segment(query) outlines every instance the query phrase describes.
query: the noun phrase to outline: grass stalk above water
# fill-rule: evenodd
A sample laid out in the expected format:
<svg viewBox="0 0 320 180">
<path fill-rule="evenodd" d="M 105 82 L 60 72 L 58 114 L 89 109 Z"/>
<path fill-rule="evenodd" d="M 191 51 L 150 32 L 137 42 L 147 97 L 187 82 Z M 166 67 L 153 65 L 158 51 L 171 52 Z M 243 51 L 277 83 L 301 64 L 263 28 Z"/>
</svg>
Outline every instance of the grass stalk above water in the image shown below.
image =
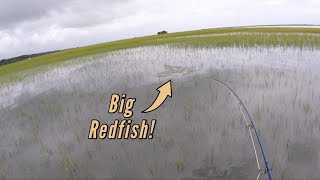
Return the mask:
<svg viewBox="0 0 320 180">
<path fill-rule="evenodd" d="M 320 28 L 307 28 L 285 27 L 256 27 L 254 28 L 225 28 L 209 29 L 192 31 L 172 33 L 161 35 L 155 35 L 137 38 L 127 39 L 71 49 L 37 57 L 31 59 L 18 62 L 2 66 L 0 66 L 0 84 L 5 82 L 19 80 L 19 78 L 15 78 L 15 74 L 25 70 L 29 70 L 38 67 L 51 65 L 68 60 L 90 55 L 138 47 L 169 44 L 180 47 L 203 47 L 207 48 L 220 47 L 231 47 L 229 46 L 246 47 L 262 46 L 271 47 L 277 46 L 292 47 L 305 47 L 320 48 Z"/>
</svg>

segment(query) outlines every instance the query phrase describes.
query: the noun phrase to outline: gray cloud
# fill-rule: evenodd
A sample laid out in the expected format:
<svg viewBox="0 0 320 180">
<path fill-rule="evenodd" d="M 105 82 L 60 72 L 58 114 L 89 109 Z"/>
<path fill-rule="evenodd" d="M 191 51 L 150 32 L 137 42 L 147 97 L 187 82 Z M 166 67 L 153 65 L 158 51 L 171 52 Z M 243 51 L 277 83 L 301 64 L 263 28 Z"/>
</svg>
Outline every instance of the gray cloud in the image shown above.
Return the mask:
<svg viewBox="0 0 320 180">
<path fill-rule="evenodd" d="M 10 28 L 11 26 L 21 22 L 26 21 L 37 19 L 48 15 L 48 13 L 52 10 L 57 10 L 63 6 L 68 0 L 63 1 L 49 0 L 40 0 L 42 1 L 36 0 L 5 0 L 1 2 L 0 11 L 0 28 Z"/>
<path fill-rule="evenodd" d="M 17 0 L 4 0 L 4 2 L 1 2 L 0 11 L 0 29 L 8 29 L 25 22 L 36 21 L 42 19 L 50 20 L 54 23 L 58 23 L 63 27 L 80 27 L 93 25 L 109 21 L 113 19 L 122 15 L 125 15 L 130 12 L 124 12 L 116 14 L 116 6 L 122 3 L 128 2 L 130 0 L 119 0 L 115 1 L 109 0 L 95 0 L 93 1 L 81 0 Z"/>
</svg>

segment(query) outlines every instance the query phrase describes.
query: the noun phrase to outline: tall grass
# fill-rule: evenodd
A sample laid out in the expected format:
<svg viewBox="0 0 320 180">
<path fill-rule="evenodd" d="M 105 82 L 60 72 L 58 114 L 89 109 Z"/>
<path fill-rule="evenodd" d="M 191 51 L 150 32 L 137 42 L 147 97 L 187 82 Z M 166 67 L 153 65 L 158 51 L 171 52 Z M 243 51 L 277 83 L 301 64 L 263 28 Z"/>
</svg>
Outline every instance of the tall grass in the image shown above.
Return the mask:
<svg viewBox="0 0 320 180">
<path fill-rule="evenodd" d="M 259 45 L 266 46 L 294 46 L 303 47 L 307 46 L 312 47 L 320 47 L 320 29 L 316 28 L 260 28 L 232 28 L 210 29 L 184 32 L 172 33 L 161 35 L 157 35 L 121 40 L 83 47 L 79 48 L 75 48 L 30 59 L 6 65 L 0 67 L 0 83 L 6 80 L 4 77 L 21 71 L 45 65 L 47 65 L 94 54 L 107 52 L 131 48 L 145 46 L 167 44 L 171 44 L 181 46 L 204 47 L 217 47 L 240 46 L 255 46 Z M 224 33 L 224 35 L 220 36 L 196 37 L 189 37 L 192 36 L 217 34 Z M 310 34 L 315 34 L 318 36 L 313 36 Z M 228 35 L 228 33 L 232 33 L 232 35 Z M 20 80 L 15 78 L 13 80 Z M 255 33 L 253 34 L 247 34 L 249 33 Z"/>
</svg>

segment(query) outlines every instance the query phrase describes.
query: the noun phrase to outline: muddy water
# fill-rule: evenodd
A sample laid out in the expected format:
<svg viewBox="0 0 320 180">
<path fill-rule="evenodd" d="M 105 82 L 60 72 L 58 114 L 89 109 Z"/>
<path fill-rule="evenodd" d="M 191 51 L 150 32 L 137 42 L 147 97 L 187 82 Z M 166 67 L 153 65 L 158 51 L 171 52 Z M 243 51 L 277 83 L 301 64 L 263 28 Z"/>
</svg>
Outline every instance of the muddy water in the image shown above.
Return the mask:
<svg viewBox="0 0 320 180">
<path fill-rule="evenodd" d="M 0 92 L 1 99 L 0 114 L 0 176 L 7 178 L 34 178 L 38 177 L 63 178 L 183 178 L 237 179 L 255 179 L 258 171 L 246 126 L 237 105 L 225 89 L 205 78 L 207 76 L 222 80 L 237 92 L 249 111 L 257 128 L 274 173 L 276 179 L 320 179 L 320 157 L 320 105 L 320 73 L 320 51 L 308 49 L 284 48 L 261 48 L 181 49 L 164 46 L 139 48 L 77 59 L 53 68 L 20 73 L 27 77 L 24 82 L 2 86 Z M 142 119 L 157 119 L 153 140 L 87 140 L 91 119 L 98 119 L 103 123 L 111 124 L 116 118 L 122 119 L 121 114 L 107 114 L 111 93 L 126 93 L 128 97 L 135 97 L 137 101 L 133 109 L 134 113 L 132 119 L 134 123 L 140 123 Z M 171 78 L 174 94 L 157 110 L 147 114 L 139 113 L 151 104 L 157 95 L 156 88 Z M 266 174 L 260 179 L 267 179 Z"/>
</svg>

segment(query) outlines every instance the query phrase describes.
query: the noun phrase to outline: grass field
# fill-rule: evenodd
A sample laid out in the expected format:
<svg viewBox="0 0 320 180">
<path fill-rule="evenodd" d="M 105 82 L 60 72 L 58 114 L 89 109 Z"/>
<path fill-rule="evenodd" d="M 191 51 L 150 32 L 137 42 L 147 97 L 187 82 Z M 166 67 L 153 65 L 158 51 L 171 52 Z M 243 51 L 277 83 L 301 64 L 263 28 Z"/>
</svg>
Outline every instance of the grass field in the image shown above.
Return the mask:
<svg viewBox="0 0 320 180">
<path fill-rule="evenodd" d="M 320 179 L 320 113 L 319 108 L 320 96 L 319 92 L 320 84 L 320 28 L 296 28 L 256 27 L 254 28 L 228 28 L 193 31 L 151 36 L 117 41 L 68 50 L 31 59 L 0 67 L 0 178 L 7 179 L 127 179 L 235 179 L 239 180 L 256 179 L 258 170 L 246 125 L 239 109 L 229 93 L 220 86 L 204 77 L 212 77 L 221 80 L 230 86 L 239 96 L 247 108 L 254 122 L 276 179 Z M 134 107 L 132 121 L 138 123 L 143 119 L 158 119 L 153 139 L 143 140 L 94 140 L 88 139 L 89 126 L 92 118 L 98 119 L 103 123 L 111 123 L 115 119 L 123 119 L 120 113 L 111 114 L 107 112 L 111 93 L 126 93 L 128 97 L 135 97 L 137 101 Z M 173 97 L 167 99 L 163 105 L 156 110 L 147 114 L 141 113 L 157 96 L 157 88 L 167 80 L 172 80 Z M 259 179 L 267 179 L 265 174 Z"/>
<path fill-rule="evenodd" d="M 213 47 L 224 47 L 237 46 L 241 47 L 264 46 L 269 47 L 280 46 L 291 47 L 289 46 L 302 47 L 320 47 L 320 28 L 300 28 L 278 27 L 258 27 L 254 28 L 232 28 L 210 29 L 184 32 L 172 33 L 161 35 L 156 35 L 129 39 L 110 42 L 78 48 L 76 48 L 60 52 L 46 55 L 15 63 L 3 66 L 0 67 L 0 82 L 14 81 L 20 78 L 15 77 L 15 73 L 37 67 L 52 64 L 76 58 L 95 54 L 131 48 L 145 46 L 165 44 L 169 44 L 177 46 Z"/>
</svg>

